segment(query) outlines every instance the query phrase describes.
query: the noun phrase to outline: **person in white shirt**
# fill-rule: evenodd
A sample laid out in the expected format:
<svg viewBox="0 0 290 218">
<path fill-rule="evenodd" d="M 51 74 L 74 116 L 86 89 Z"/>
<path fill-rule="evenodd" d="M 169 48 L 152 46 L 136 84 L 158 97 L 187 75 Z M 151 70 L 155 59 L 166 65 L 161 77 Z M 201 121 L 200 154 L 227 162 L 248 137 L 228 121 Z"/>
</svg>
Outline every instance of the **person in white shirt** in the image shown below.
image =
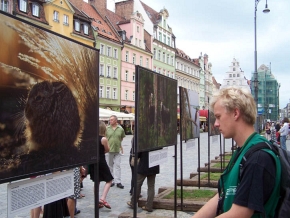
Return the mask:
<svg viewBox="0 0 290 218">
<path fill-rule="evenodd" d="M 285 117 L 282 122 L 283 124 L 282 128 L 279 130 L 280 136 L 280 143 L 282 148 L 286 150 L 287 150 L 286 145 L 286 138 L 289 132 L 289 119 L 286 117 Z"/>
</svg>

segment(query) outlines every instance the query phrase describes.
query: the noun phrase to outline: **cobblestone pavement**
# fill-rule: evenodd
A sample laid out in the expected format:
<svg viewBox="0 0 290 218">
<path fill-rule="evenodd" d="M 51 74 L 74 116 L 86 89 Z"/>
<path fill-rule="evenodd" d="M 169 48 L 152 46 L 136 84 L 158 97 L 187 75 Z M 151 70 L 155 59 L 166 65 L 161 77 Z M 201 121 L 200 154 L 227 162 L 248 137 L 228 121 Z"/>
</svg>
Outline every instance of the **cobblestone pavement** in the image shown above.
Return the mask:
<svg viewBox="0 0 290 218">
<path fill-rule="evenodd" d="M 130 188 L 131 173 L 129 165 L 129 153 L 131 145 L 130 144 L 132 136 L 127 135 L 122 143 L 124 150 L 124 154 L 122 157 L 121 165 L 122 171 L 122 183 L 125 187 L 121 189 L 115 186 L 110 189 L 107 198 L 107 202 L 111 205 L 112 209 L 102 208 L 99 211 L 99 217 L 103 218 L 112 217 L 116 218 L 121 214 L 126 212 L 133 214 L 133 210 L 127 206 L 126 202 L 130 200 L 129 192 Z M 156 178 L 155 193 L 157 194 L 159 187 L 174 187 L 174 146 L 168 146 L 168 158 L 167 163 L 160 165 L 160 174 L 158 174 Z M 77 200 L 77 208 L 82 212 L 75 217 L 79 218 L 94 218 L 94 206 L 93 183 L 88 177 L 83 181 L 84 187 L 81 193 L 86 196 L 81 199 Z M 183 142 L 183 178 L 188 179 L 191 172 L 196 172 L 198 164 L 198 141 L 196 138 L 194 147 L 188 150 Z M 0 218 L 7 218 L 7 184 L 0 184 Z M 208 138 L 207 133 L 200 133 L 201 167 L 208 161 Z M 139 217 L 148 215 L 160 217 L 174 217 L 174 211 L 168 210 L 154 209 L 154 211 L 150 213 L 138 208 L 137 212 Z M 211 136 L 210 141 L 211 145 L 210 148 L 210 159 L 212 159 L 220 153 L 219 137 L 215 141 Z M 192 216 L 194 212 L 185 212 L 177 211 L 177 218 L 187 218 Z M 179 151 L 180 147 L 178 142 L 177 164 L 178 162 L 177 171 L 177 177 L 180 178 L 180 158 Z M 15 218 L 23 218 L 29 217 L 29 212 L 27 211 L 15 216 Z M 230 151 L 232 140 L 225 140 L 226 147 L 225 151 Z M 142 195 L 146 197 L 147 195 L 147 185 L 146 182 L 142 187 Z M 101 183 L 100 188 L 101 192 L 103 189 L 104 183 Z M 290 147 L 290 140 L 287 140 L 287 146 Z"/>
</svg>

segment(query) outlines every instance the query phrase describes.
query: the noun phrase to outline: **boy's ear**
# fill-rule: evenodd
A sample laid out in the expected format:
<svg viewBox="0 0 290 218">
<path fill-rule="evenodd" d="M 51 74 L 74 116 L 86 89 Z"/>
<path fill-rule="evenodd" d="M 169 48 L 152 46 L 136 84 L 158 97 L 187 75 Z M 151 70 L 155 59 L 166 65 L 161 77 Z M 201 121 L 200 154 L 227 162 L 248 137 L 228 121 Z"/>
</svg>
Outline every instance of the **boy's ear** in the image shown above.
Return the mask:
<svg viewBox="0 0 290 218">
<path fill-rule="evenodd" d="M 237 120 L 240 116 L 241 114 L 239 109 L 237 108 L 235 108 L 234 111 L 233 110 L 235 120 Z"/>
</svg>

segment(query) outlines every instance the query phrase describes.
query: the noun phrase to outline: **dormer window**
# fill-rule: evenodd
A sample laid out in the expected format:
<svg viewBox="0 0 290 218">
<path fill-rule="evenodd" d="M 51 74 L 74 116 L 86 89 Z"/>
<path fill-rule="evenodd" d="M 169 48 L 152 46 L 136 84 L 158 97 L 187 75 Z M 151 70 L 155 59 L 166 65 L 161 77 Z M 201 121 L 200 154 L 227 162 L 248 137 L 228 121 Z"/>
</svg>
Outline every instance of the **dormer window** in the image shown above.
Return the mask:
<svg viewBox="0 0 290 218">
<path fill-rule="evenodd" d="M 84 34 L 87 35 L 89 34 L 89 27 L 87 23 L 83 24 L 83 26 Z"/>
<path fill-rule="evenodd" d="M 38 4 L 36 3 L 32 3 L 32 15 L 36 17 L 39 17 L 40 12 L 40 8 Z"/>
<path fill-rule="evenodd" d="M 75 22 L 75 31 L 80 32 L 80 22 L 77 20 L 75 20 L 74 24 Z"/>
<path fill-rule="evenodd" d="M 27 0 L 19 0 L 19 10 L 23 12 L 27 12 Z"/>
</svg>

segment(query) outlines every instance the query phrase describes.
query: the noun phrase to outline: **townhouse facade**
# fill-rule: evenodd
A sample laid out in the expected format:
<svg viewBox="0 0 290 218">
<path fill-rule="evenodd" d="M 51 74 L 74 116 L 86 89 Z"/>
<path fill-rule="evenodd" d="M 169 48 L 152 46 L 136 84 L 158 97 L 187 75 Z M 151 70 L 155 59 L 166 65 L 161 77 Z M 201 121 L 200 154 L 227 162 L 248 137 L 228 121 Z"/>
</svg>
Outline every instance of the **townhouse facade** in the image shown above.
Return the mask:
<svg viewBox="0 0 290 218">
<path fill-rule="evenodd" d="M 99 49 L 100 54 L 99 63 L 99 104 L 101 108 L 109 109 L 111 110 L 120 111 L 121 87 L 121 73 L 121 55 L 122 43 L 121 39 L 118 34 L 107 21 L 106 19 L 100 12 L 96 6 L 98 5 L 96 1 L 90 1 L 90 3 L 81 0 L 71 0 L 71 2 L 82 11 L 82 13 L 89 17 L 92 22 L 92 27 L 94 34 L 95 39 L 94 46 L 95 48 Z"/>
<path fill-rule="evenodd" d="M 235 86 L 242 87 L 250 91 L 250 88 L 249 83 L 244 74 L 244 71 L 241 69 L 239 61 L 235 58 L 233 58 L 233 59 L 230 66 L 229 67 L 229 71 L 226 72 L 226 75 L 224 79 L 223 80 L 222 88 L 224 87 L 231 86 Z"/>
</svg>

